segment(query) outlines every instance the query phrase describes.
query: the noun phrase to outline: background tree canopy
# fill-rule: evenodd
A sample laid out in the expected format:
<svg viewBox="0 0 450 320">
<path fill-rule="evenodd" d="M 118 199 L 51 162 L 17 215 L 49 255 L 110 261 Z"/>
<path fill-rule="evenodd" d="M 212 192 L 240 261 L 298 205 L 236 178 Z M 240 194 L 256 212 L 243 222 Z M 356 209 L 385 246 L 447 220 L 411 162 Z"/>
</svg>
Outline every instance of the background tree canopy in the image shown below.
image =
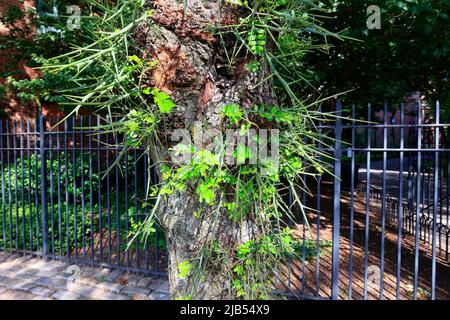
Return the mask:
<svg viewBox="0 0 450 320">
<path fill-rule="evenodd" d="M 340 41 L 336 39 L 329 39 L 334 46 L 331 53 L 315 51 L 306 56 L 305 64 L 310 69 L 311 80 L 317 87 L 321 85 L 319 92 L 313 92 L 313 96 L 322 95 L 327 96 L 353 89 L 356 89 L 345 96 L 344 100 L 349 103 L 355 103 L 364 106 L 369 102 L 375 103 L 377 107 L 385 102 L 397 103 L 406 95 L 413 91 L 420 91 L 432 105 L 432 101 L 439 99 L 447 113 L 450 108 L 449 82 L 450 62 L 450 38 L 449 29 L 450 1 L 422 0 L 375 0 L 371 1 L 359 0 L 345 1 L 330 0 L 324 1 L 326 7 L 333 8 L 331 15 L 335 18 L 328 19 L 326 28 L 333 30 L 344 30 L 342 34 L 362 41 Z M 369 5 L 378 5 L 381 9 L 381 30 L 369 30 L 366 25 L 367 15 L 366 11 Z"/>
</svg>

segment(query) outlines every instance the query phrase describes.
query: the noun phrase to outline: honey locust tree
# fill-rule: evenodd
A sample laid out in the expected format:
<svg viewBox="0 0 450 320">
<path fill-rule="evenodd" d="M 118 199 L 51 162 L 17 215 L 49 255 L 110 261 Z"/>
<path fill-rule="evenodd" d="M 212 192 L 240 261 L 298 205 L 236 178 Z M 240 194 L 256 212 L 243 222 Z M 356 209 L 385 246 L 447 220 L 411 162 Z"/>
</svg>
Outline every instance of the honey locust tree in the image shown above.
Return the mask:
<svg viewBox="0 0 450 320">
<path fill-rule="evenodd" d="M 166 232 L 169 256 L 168 272 L 171 296 L 177 299 L 271 298 L 273 287 L 274 267 L 296 253 L 294 247 L 298 243 L 287 223 L 296 214 L 306 214 L 298 194 L 305 186 L 302 180 L 303 175 L 315 176 L 327 170 L 324 158 L 313 145 L 318 136 L 313 127 L 319 116 L 317 103 L 308 104 L 291 88 L 291 84 L 303 78 L 306 66 L 301 62 L 305 52 L 315 49 L 328 50 L 326 46 L 318 45 L 318 38 L 327 43 L 327 37 L 340 37 L 323 29 L 320 19 L 326 12 L 319 2 L 294 0 L 214 1 L 136 0 L 97 1 L 85 0 L 83 6 L 84 17 L 80 25 L 84 46 L 74 46 L 73 52 L 45 61 L 43 71 L 50 74 L 64 73 L 73 75 L 61 94 L 75 111 L 83 107 L 106 109 L 109 113 L 121 115 L 121 119 L 107 128 L 123 135 L 124 154 L 128 148 L 144 144 L 160 181 L 149 189 L 149 203 L 154 208 L 133 236 L 142 238 L 152 231 L 154 223 L 159 223 Z M 226 155 L 211 148 L 212 138 L 205 135 L 199 143 L 178 144 L 171 139 L 176 129 L 184 129 L 193 137 L 200 129 L 218 134 L 235 128 L 241 137 L 246 137 L 254 129 L 279 129 L 279 166 L 273 161 L 262 161 L 244 144 L 236 144 L 237 151 Z M 178 163 L 170 156 L 174 153 L 190 154 L 190 161 Z M 285 202 L 287 192 L 292 194 L 293 204 Z M 237 161 L 231 166 L 226 159 L 230 157 Z"/>
</svg>

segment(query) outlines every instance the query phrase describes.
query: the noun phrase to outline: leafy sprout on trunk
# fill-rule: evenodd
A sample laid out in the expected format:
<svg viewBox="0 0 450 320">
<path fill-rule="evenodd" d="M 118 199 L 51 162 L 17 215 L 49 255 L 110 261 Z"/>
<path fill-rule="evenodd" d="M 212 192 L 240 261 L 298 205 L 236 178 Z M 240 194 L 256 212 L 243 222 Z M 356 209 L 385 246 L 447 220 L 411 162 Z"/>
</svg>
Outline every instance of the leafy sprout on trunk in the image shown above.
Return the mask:
<svg viewBox="0 0 450 320">
<path fill-rule="evenodd" d="M 166 125 L 177 106 L 170 93 L 149 85 L 148 75 L 161 61 L 145 61 L 143 51 L 135 42 L 134 31 L 143 24 L 158 36 L 158 26 L 153 23 L 150 1 L 118 0 L 113 6 L 107 1 L 85 0 L 91 18 L 82 21 L 85 46 L 74 45 L 71 52 L 46 61 L 42 68 L 45 72 L 70 74 L 70 86 L 58 93 L 67 100 L 64 104 L 73 107 L 73 112 L 86 107 L 121 115 L 121 120 L 101 128 L 106 132 L 123 135 L 124 150 L 115 163 L 131 148 L 143 145 L 151 156 L 160 177 L 160 184 L 149 187 L 149 200 L 153 200 L 153 207 L 145 222 L 134 228 L 130 243 L 142 233 L 146 236 L 154 230 L 154 220 L 161 202 L 177 193 L 192 191 L 200 206 L 193 214 L 196 220 L 208 217 L 219 220 L 224 218 L 238 229 L 248 223 L 253 234 L 250 238 L 228 247 L 220 240 L 225 235 L 211 235 L 191 260 L 178 262 L 178 276 L 185 281 L 185 289 L 177 298 L 196 298 L 200 285 L 211 272 L 217 272 L 229 285 L 229 297 L 252 299 L 272 298 L 274 268 L 293 258 L 299 258 L 297 248 L 300 241 L 289 226 L 299 214 L 307 223 L 307 212 L 315 211 L 303 205 L 301 192 L 311 194 L 304 177 L 314 178 L 329 170 L 328 161 L 333 157 L 315 148 L 320 136 L 315 127 L 317 121 L 326 121 L 331 118 L 319 111 L 318 106 L 323 99 L 313 102 L 299 95 L 295 87 L 306 79 L 307 66 L 302 64 L 302 55 L 311 50 L 329 50 L 328 37 L 344 38 L 321 27 L 321 19 L 326 19 L 327 11 L 316 1 L 283 0 L 227 1 L 221 4 L 239 12 L 236 22 L 212 26 L 213 33 L 223 45 L 223 52 L 231 69 L 237 60 L 248 59 L 247 71 L 255 75 L 257 82 L 252 89 L 266 86 L 274 89 L 273 102 L 259 101 L 256 95 L 251 105 L 224 105 L 221 112 L 221 131 L 237 129 L 243 137 L 252 130 L 267 128 L 279 130 L 279 168 L 274 163 L 258 160 L 252 164 L 229 165 L 224 154 L 190 145 L 185 149 L 192 153 L 192 161 L 177 165 L 162 151 L 170 149 L 163 136 L 168 134 Z M 246 161 L 252 156 L 243 146 L 238 146 L 238 152 L 232 155 L 236 161 L 240 154 Z M 184 17 L 188 11 L 188 1 L 183 2 Z"/>
</svg>

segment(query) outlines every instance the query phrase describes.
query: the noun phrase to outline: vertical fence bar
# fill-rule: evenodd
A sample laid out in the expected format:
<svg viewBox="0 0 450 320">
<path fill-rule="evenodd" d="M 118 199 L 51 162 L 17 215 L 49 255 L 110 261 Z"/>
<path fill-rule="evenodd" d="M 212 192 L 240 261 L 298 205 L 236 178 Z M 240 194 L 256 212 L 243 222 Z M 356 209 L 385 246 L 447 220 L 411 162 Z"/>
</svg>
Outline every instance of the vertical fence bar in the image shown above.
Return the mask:
<svg viewBox="0 0 450 320">
<path fill-rule="evenodd" d="M 301 295 L 304 296 L 305 292 L 305 275 L 306 253 L 306 228 L 307 210 L 307 205 L 306 190 L 308 189 L 307 184 L 307 176 L 303 175 L 304 184 L 305 190 L 303 190 L 302 205 L 302 210 L 301 210 L 303 213 L 301 217 L 302 221 L 302 229 L 303 227 L 302 236 L 302 280 Z M 304 139 L 306 145 L 308 139 Z"/>
<path fill-rule="evenodd" d="M 81 186 L 81 219 L 82 227 L 81 225 L 82 233 L 82 250 L 83 260 L 86 261 L 86 219 L 85 196 L 85 181 L 84 176 L 85 172 L 84 163 L 84 128 L 83 130 L 84 124 L 84 119 L 81 115 L 79 124 L 80 132 L 80 151 L 79 153 L 81 158 L 80 162 Z"/>
<path fill-rule="evenodd" d="M 320 225 L 321 219 L 320 221 L 321 215 L 321 191 L 322 175 L 319 175 L 317 182 L 317 199 L 316 204 L 317 208 L 316 227 L 316 253 L 315 284 L 316 286 L 315 291 L 315 295 L 319 297 L 320 277 Z M 323 148 L 322 141 L 322 127 L 321 129 L 322 123 L 321 119 L 322 109 L 322 105 L 320 105 L 319 112 L 319 127 L 318 134 L 319 132 L 318 141 L 318 147 L 321 152 Z"/>
<path fill-rule="evenodd" d="M 139 219 L 138 195 L 138 160 L 137 151 L 135 148 L 133 152 L 134 160 L 134 191 L 135 195 L 134 199 L 135 215 L 135 224 L 138 225 Z M 140 269 L 140 259 L 139 240 L 137 236 L 135 242 L 136 254 L 135 252 L 136 258 L 136 265 L 137 269 Z M 145 180 L 144 183 L 145 185 Z"/>
<path fill-rule="evenodd" d="M 436 281 L 436 244 L 437 222 L 437 216 L 438 194 L 438 189 L 439 151 L 438 151 L 440 143 L 439 136 L 440 112 L 440 105 L 438 101 L 436 104 L 436 116 L 435 139 L 435 149 L 436 149 L 434 158 L 435 162 L 434 173 L 434 194 L 433 217 L 433 223 L 432 246 L 432 269 L 431 292 L 431 299 L 435 301 Z"/>
<path fill-rule="evenodd" d="M 33 250 L 33 219 L 32 221 L 33 213 L 31 184 L 31 168 L 30 147 L 30 137 L 31 133 L 30 122 L 28 119 L 26 123 L 27 131 L 27 157 L 28 163 L 27 167 L 28 175 L 28 199 L 29 215 L 28 220 L 29 226 L 30 248 L 30 252 L 34 251 Z"/>
<path fill-rule="evenodd" d="M 383 167 L 382 190 L 382 223 L 381 246 L 381 255 L 380 260 L 381 258 L 380 271 L 380 300 L 383 300 L 384 274 L 384 266 L 385 260 L 384 262 L 385 252 L 385 238 L 386 216 L 386 184 L 387 162 L 387 154 L 386 150 L 388 146 L 387 135 L 388 132 L 387 127 L 387 105 L 385 102 L 384 107 L 384 117 L 383 140 L 383 147 L 385 151 L 383 151 Z"/>
<path fill-rule="evenodd" d="M 75 255 L 75 259 L 78 260 L 78 238 L 77 240 L 78 232 L 78 228 L 77 195 L 77 177 L 76 172 L 77 168 L 76 157 L 76 147 L 77 141 L 75 131 L 76 124 L 75 120 L 75 116 L 72 119 L 72 126 L 71 126 L 73 142 L 72 140 L 72 153 L 73 151 L 72 158 L 73 168 L 72 172 L 73 176 L 73 196 L 74 228 L 74 243 Z"/>
<path fill-rule="evenodd" d="M 146 205 L 144 209 L 144 213 L 146 217 L 148 213 L 148 195 L 150 191 L 149 189 L 150 185 L 149 164 L 149 160 L 148 156 L 145 152 L 144 155 L 144 183 L 145 201 Z M 149 243 L 148 239 L 145 239 L 145 267 L 148 272 L 149 270 L 149 264 L 150 264 L 149 260 L 148 243 Z M 158 272 L 158 247 L 156 244 L 155 256 L 156 254 L 156 272 Z M 155 239 L 157 239 L 158 235 L 157 233 L 158 229 L 156 226 Z M 277 281 L 277 275 L 275 275 L 275 284 Z M 277 267 L 276 265 L 275 268 Z"/>
<path fill-rule="evenodd" d="M 417 131 L 418 137 L 417 146 L 419 151 L 417 153 L 417 171 L 418 175 L 417 180 L 416 210 L 415 232 L 415 245 L 414 272 L 413 295 L 413 299 L 417 300 L 418 283 L 419 263 L 419 250 L 420 242 L 419 244 L 420 228 L 420 216 L 421 208 L 420 210 L 421 200 L 421 181 L 420 177 L 421 169 L 421 161 L 422 153 L 420 150 L 422 146 L 422 106 L 419 100 L 418 109 L 418 124 Z"/>
<path fill-rule="evenodd" d="M 91 259 L 93 263 L 94 261 L 94 222 L 93 205 L 94 207 L 93 199 L 94 195 L 93 194 L 93 159 L 92 138 L 92 134 L 88 134 L 89 152 L 89 193 L 90 215 L 90 249 Z M 92 117 L 93 116 L 89 115 L 88 120 L 88 124 L 89 130 L 92 130 Z"/>
<path fill-rule="evenodd" d="M 351 300 L 352 298 L 353 273 L 353 252 L 354 230 L 354 207 L 355 177 L 355 140 L 356 136 L 355 129 L 355 123 L 356 113 L 355 106 L 353 103 L 352 108 L 352 131 L 351 144 L 352 142 L 351 149 L 351 178 L 350 197 L 351 195 L 350 204 L 350 240 L 349 274 L 348 299 Z"/>
<path fill-rule="evenodd" d="M 49 193 L 50 200 L 50 219 L 51 241 L 51 256 L 54 257 L 55 253 L 55 240 L 54 217 L 54 197 L 53 197 L 55 185 L 54 187 L 53 157 L 53 139 L 51 130 L 48 134 L 48 140 L 49 144 L 48 148 L 49 152 L 49 168 L 50 190 L 50 195 Z M 52 128 L 52 123 L 51 119 L 48 119 L 49 127 Z"/>
<path fill-rule="evenodd" d="M 415 216 L 415 204 L 417 197 L 417 192 L 416 188 L 417 184 L 417 179 L 420 179 L 420 175 L 417 171 L 417 166 L 414 162 L 414 160 L 417 155 L 418 154 L 413 151 L 409 152 L 410 170 L 412 172 L 411 189 L 410 209 L 409 220 L 409 232 L 414 235 L 415 226 L 414 222 Z M 417 126 L 413 133 L 410 137 L 411 141 L 414 139 L 417 139 Z M 413 147 L 417 146 L 417 142 L 412 142 L 408 145 L 413 148 Z M 414 121 L 413 125 L 417 124 Z"/>
<path fill-rule="evenodd" d="M 24 170 L 25 172 L 24 163 L 24 136 L 25 132 L 24 131 L 23 121 L 21 118 L 20 123 L 20 157 L 21 179 L 21 195 L 22 221 L 22 238 L 23 236 L 22 243 L 22 248 L 25 252 L 26 250 L 26 225 L 25 220 L 26 222 L 25 198 L 25 192 L 24 187 L 25 181 Z"/>
<path fill-rule="evenodd" d="M 291 278 L 292 274 L 292 256 L 293 255 L 289 254 L 288 261 L 288 289 L 291 290 L 291 286 L 292 282 Z M 292 186 L 289 186 L 288 200 L 288 204 L 289 208 L 292 208 Z M 288 225 L 290 229 L 292 226 L 292 219 L 289 219 Z M 156 178 L 156 172 L 154 172 L 155 180 Z"/>
<path fill-rule="evenodd" d="M 442 252 L 442 240 L 441 233 L 443 230 L 443 215 L 444 193 L 444 172 L 445 154 L 444 152 L 440 152 L 439 157 L 441 157 L 441 161 L 439 163 L 440 168 L 439 173 L 439 189 L 440 193 L 439 196 L 441 200 L 439 202 L 439 223 L 440 227 L 438 227 L 438 235 L 439 245 L 438 243 L 439 251 L 439 256 L 441 256 Z M 445 128 L 442 129 L 440 140 L 439 143 L 439 147 L 444 144 L 445 138 Z M 444 146 L 442 147 L 445 148 Z"/>
<path fill-rule="evenodd" d="M 16 237 L 15 241 L 16 245 L 16 252 L 20 251 L 19 250 L 19 220 L 18 199 L 18 178 L 17 157 L 17 127 L 15 119 L 13 122 L 13 151 L 14 173 L 14 203 L 16 222 L 15 220 Z"/>
<path fill-rule="evenodd" d="M 370 212 L 370 181 L 371 153 L 370 148 L 371 150 L 371 130 L 369 126 L 367 129 L 367 143 L 366 166 L 366 204 L 365 235 L 365 243 L 364 274 L 364 300 L 368 299 L 367 298 L 367 281 L 368 263 L 369 241 L 369 234 Z M 371 103 L 368 106 L 368 121 L 371 122 Z"/>
<path fill-rule="evenodd" d="M 116 246 L 117 250 L 117 260 L 119 267 L 121 264 L 121 238 L 120 240 L 121 234 L 121 225 L 119 202 L 119 176 L 120 162 L 119 160 L 115 166 L 115 187 L 116 191 L 115 193 L 116 197 L 115 202 L 116 216 L 116 224 L 117 224 L 116 228 L 117 232 L 116 238 L 117 244 Z M 115 159 L 119 159 L 119 154 L 118 145 L 119 147 L 118 138 L 118 133 L 114 133 L 114 145 L 115 153 L 114 151 Z"/>
<path fill-rule="evenodd" d="M 428 173 L 428 199 L 427 208 L 428 206 L 427 213 L 427 219 L 425 224 L 426 232 L 428 236 L 428 242 L 430 243 L 432 232 L 428 227 L 432 227 L 427 224 L 430 218 L 430 216 L 434 213 L 430 212 L 430 210 L 432 211 L 431 203 L 432 199 L 431 190 L 432 183 L 431 179 L 432 179 L 431 175 L 434 170 L 431 168 L 435 167 L 431 165 L 433 164 L 432 158 L 434 155 L 434 153 L 430 151 L 428 157 L 428 166 L 429 170 Z M 433 139 L 433 128 L 429 127 L 428 130 L 428 148 L 432 149 Z M 433 181 L 434 183 L 434 179 L 437 177 L 433 177 Z"/>
<path fill-rule="evenodd" d="M 446 225 L 448 231 L 450 224 L 449 218 L 450 216 L 450 162 L 450 127 L 447 126 L 447 147 L 449 150 L 447 153 L 447 193 L 446 214 Z M 449 233 L 447 232 L 446 236 L 445 253 L 446 251 L 445 258 L 447 261 L 449 258 Z M 450 117 L 448 117 L 447 120 L 447 124 L 450 124 Z"/>
<path fill-rule="evenodd" d="M 45 121 L 43 116 L 41 115 L 39 119 L 40 141 L 40 153 L 41 167 L 40 171 L 41 175 L 41 196 L 42 226 L 42 254 L 44 259 L 48 259 L 49 248 L 48 247 L 48 212 L 47 199 L 46 166 L 46 161 L 45 138 Z"/>
<path fill-rule="evenodd" d="M 4 165 L 4 159 L 3 138 L 3 120 L 0 119 L 0 147 L 1 151 L 0 156 L 0 164 L 1 176 L 2 192 L 1 190 L 2 196 L 1 194 L 2 202 L 2 235 L 3 243 L 2 247 L 4 252 L 6 252 L 6 219 L 5 186 Z"/>
<path fill-rule="evenodd" d="M 40 185 L 38 165 L 39 155 L 40 150 L 38 147 L 39 138 L 38 125 L 38 118 L 34 123 L 34 159 L 35 157 L 34 164 L 34 176 L 35 186 L 34 190 L 35 200 L 35 215 L 36 229 L 35 227 L 36 235 L 36 250 L 39 251 L 40 247 L 40 241 L 41 237 L 39 223 L 39 210 L 40 206 L 39 205 L 40 201 L 39 189 Z"/>
<path fill-rule="evenodd" d="M 70 212 L 69 203 L 70 199 L 69 190 L 69 156 L 68 133 L 68 119 L 64 120 L 64 127 L 65 133 L 64 131 L 65 159 L 65 190 L 66 212 L 66 250 L 67 250 L 66 254 L 68 259 L 70 259 L 70 226 L 69 222 Z"/>
<path fill-rule="evenodd" d="M 58 219 L 58 237 L 59 245 L 58 243 L 59 248 L 58 253 L 60 259 L 63 255 L 62 250 L 63 246 L 62 229 L 62 213 L 61 209 L 62 205 L 61 196 L 61 183 L 62 185 L 61 176 L 61 152 L 60 129 L 60 119 L 56 117 L 56 124 L 57 124 L 55 128 L 56 132 L 57 162 L 57 187 Z"/>
<path fill-rule="evenodd" d="M 125 195 L 125 230 L 126 238 L 128 237 L 129 233 L 129 209 L 128 188 L 129 188 L 128 181 L 129 176 L 128 171 L 128 152 L 125 152 L 124 157 L 124 171 L 125 177 L 124 181 Z M 125 255 L 127 270 L 130 268 L 130 257 L 129 250 L 126 250 Z M 135 193 L 134 197 L 137 197 L 137 193 Z M 136 177 L 136 172 L 135 175 Z"/>
<path fill-rule="evenodd" d="M 102 161 L 101 154 L 101 137 L 100 128 L 99 130 L 97 136 L 97 160 L 98 186 L 98 204 L 99 226 L 99 250 L 100 262 L 103 262 L 103 234 L 102 213 L 102 199 L 101 194 L 102 190 L 101 179 L 101 165 Z M 101 125 L 101 120 L 100 116 L 97 116 L 97 126 L 99 129 Z"/>
<path fill-rule="evenodd" d="M 342 113 L 342 107 L 339 100 L 336 104 L 336 109 L 337 117 L 335 131 L 335 158 L 334 169 L 335 173 L 334 182 L 333 216 L 333 233 L 332 256 L 332 300 L 338 300 L 339 284 L 339 262 L 340 218 L 340 206 L 341 184 L 341 179 L 340 181 L 341 174 L 342 138 L 342 121 L 341 117 Z"/>
<path fill-rule="evenodd" d="M 12 235 L 13 232 L 12 227 L 12 220 L 13 222 L 12 213 L 12 201 L 11 203 L 12 196 L 12 192 L 11 188 L 12 184 L 11 180 L 11 170 L 10 157 L 11 159 L 10 152 L 10 135 L 11 133 L 9 121 L 6 121 L 6 131 L 7 157 L 7 161 L 8 183 L 8 202 L 9 224 L 8 222 L 9 230 L 9 245 L 10 253 L 12 253 L 12 242 L 13 244 Z"/>
<path fill-rule="evenodd" d="M 421 202 L 420 202 L 425 209 L 426 207 L 426 196 L 425 192 L 427 188 L 426 182 L 427 184 L 426 175 L 428 166 L 426 165 L 428 164 L 427 157 L 428 152 L 427 151 L 423 151 L 421 155 L 424 158 L 420 159 L 423 161 L 421 173 L 422 177 L 421 194 Z M 422 208 L 421 210 L 419 206 L 419 218 L 418 222 L 419 228 L 419 240 L 423 239 L 422 238 L 422 228 L 421 224 L 422 218 Z M 422 136 L 421 140 L 424 140 L 426 143 L 426 128 L 425 128 L 423 129 L 422 130 Z M 426 144 L 425 147 L 426 149 Z"/>
<path fill-rule="evenodd" d="M 107 185 L 106 189 L 107 195 L 107 213 L 108 235 L 108 263 L 112 265 L 112 247 L 111 236 L 112 238 L 111 229 L 111 201 L 110 194 L 111 196 L 110 189 L 110 174 L 109 170 L 110 164 L 109 157 L 110 159 L 109 150 L 109 133 L 106 133 L 106 171 Z M 108 116 L 105 124 L 109 125 L 112 120 Z"/>
<path fill-rule="evenodd" d="M 400 152 L 399 181 L 399 191 L 398 214 L 398 232 L 397 255 L 397 271 L 396 294 L 396 299 L 400 300 L 401 273 L 401 263 L 402 241 L 403 217 L 403 180 L 404 158 L 404 152 L 402 151 Z M 402 102 L 400 113 L 400 122 L 401 126 L 400 131 L 400 149 L 403 150 L 404 148 L 404 126 L 403 128 L 404 120 L 404 105 Z"/>
</svg>

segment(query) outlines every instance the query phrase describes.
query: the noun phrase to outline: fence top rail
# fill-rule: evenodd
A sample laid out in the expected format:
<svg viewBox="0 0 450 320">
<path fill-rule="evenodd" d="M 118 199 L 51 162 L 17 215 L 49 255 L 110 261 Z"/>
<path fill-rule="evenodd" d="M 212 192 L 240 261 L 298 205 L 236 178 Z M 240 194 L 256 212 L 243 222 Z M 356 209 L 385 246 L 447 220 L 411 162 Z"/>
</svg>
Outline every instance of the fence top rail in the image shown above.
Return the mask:
<svg viewBox="0 0 450 320">
<path fill-rule="evenodd" d="M 450 127 L 450 123 L 441 123 L 439 124 L 357 124 L 347 125 L 343 125 L 340 127 L 344 129 L 363 128 L 367 128 L 371 129 L 380 128 L 445 128 Z M 318 129 L 335 129 L 337 125 L 319 125 L 315 127 Z"/>
<path fill-rule="evenodd" d="M 363 125 L 358 124 L 352 125 L 341 125 L 340 128 L 345 129 L 368 129 L 391 128 L 450 128 L 450 123 L 446 123 L 442 124 L 414 124 L 410 125 L 406 124 L 400 125 L 368 124 Z M 45 135 L 58 135 L 88 134 L 92 135 L 105 134 L 114 134 L 102 129 L 97 130 L 97 129 L 90 127 L 80 128 L 64 130 L 59 129 L 50 131 L 46 130 L 44 132 Z M 24 131 L 18 131 L 14 132 L 10 131 L 15 128 L 10 126 L 9 127 L 3 126 L 2 135 L 35 135 L 41 132 L 35 128 L 31 128 L 31 131 L 23 127 Z M 319 125 L 314 127 L 317 129 L 336 129 L 337 125 Z M 0 124 L 4 120 L 0 120 Z"/>
<path fill-rule="evenodd" d="M 104 135 L 105 134 L 112 134 L 111 132 L 107 132 L 99 130 L 89 130 L 89 131 L 81 128 L 81 129 L 76 131 L 72 130 L 45 131 L 43 134 L 48 135 L 77 135 L 84 134 L 89 135 L 96 136 L 100 134 Z M 8 136 L 27 135 L 38 135 L 42 132 L 34 130 L 29 131 L 5 132 L 0 132 L 1 134 L 5 136 L 10 135 Z"/>
<path fill-rule="evenodd" d="M 351 148 L 346 148 L 355 151 L 370 152 L 368 151 L 383 152 L 450 152 L 450 148 L 443 148 L 439 149 L 433 148 L 353 148 L 349 147 Z"/>
</svg>

